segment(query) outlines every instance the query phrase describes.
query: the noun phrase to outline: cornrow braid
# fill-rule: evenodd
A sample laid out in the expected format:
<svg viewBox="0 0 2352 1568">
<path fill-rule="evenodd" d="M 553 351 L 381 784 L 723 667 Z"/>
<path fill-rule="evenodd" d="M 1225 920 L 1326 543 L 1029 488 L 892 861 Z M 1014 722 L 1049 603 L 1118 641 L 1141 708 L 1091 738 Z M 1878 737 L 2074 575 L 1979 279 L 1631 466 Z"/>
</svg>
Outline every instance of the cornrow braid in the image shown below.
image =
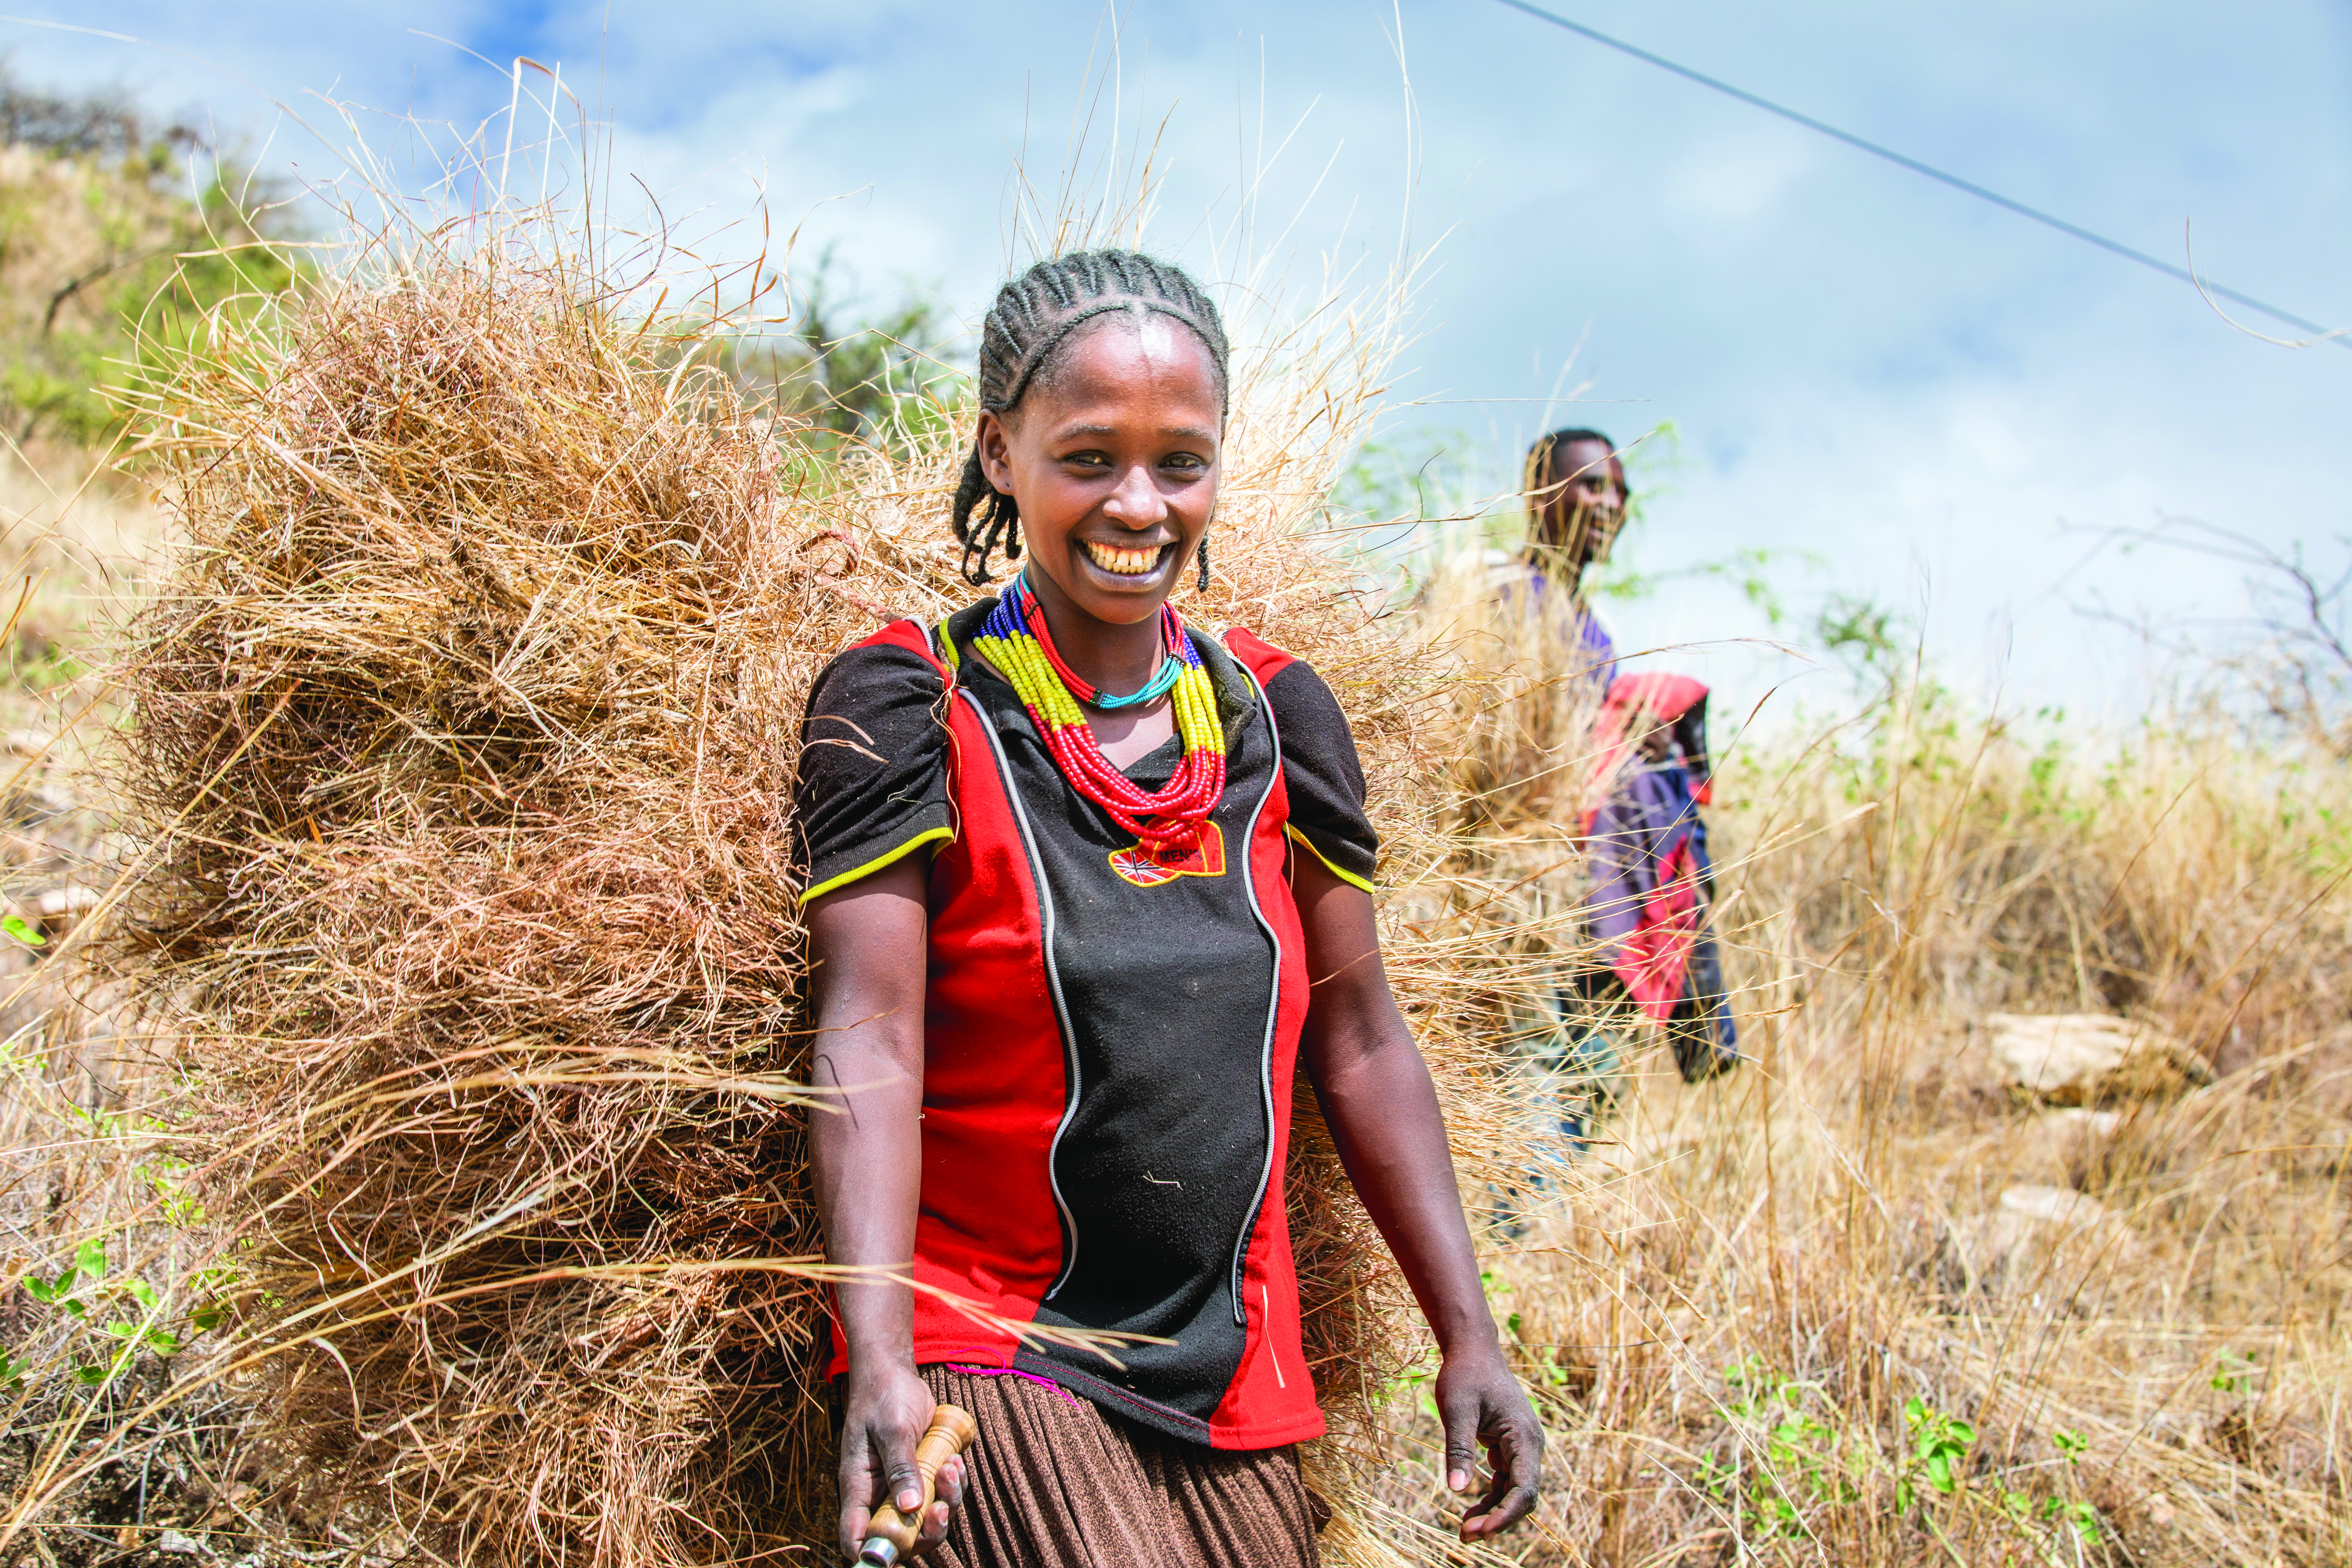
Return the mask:
<svg viewBox="0 0 2352 1568">
<path fill-rule="evenodd" d="M 1086 321 L 1123 312 L 1139 321 L 1150 314 L 1166 316 L 1184 325 L 1208 350 L 1216 377 L 1222 418 L 1229 405 L 1229 344 L 1216 307 L 1188 274 L 1177 266 L 1129 250 L 1103 249 L 1073 253 L 1037 263 L 1002 288 L 984 321 L 976 371 L 981 408 L 1003 416 L 1013 412 L 1032 387 L 1049 378 L 1054 362 Z M 975 587 L 992 582 L 990 559 L 1001 543 L 1008 562 L 1021 557 L 1020 516 L 1014 497 L 996 490 L 985 476 L 976 442 L 961 475 L 951 514 L 955 533 L 963 549 L 961 574 Z"/>
</svg>

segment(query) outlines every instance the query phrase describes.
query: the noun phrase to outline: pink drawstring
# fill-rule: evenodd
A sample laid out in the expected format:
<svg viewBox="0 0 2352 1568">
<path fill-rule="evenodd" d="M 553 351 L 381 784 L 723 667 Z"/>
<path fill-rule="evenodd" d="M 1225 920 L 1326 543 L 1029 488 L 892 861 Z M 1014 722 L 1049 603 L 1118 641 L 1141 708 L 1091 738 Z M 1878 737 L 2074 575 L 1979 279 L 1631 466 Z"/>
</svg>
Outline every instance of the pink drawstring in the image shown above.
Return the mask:
<svg viewBox="0 0 2352 1568">
<path fill-rule="evenodd" d="M 992 1377 L 1012 1376 L 1045 1386 L 1080 1409 L 1084 1409 L 1083 1405 L 1060 1385 L 1046 1377 L 1009 1367 L 990 1367 L 945 1363 L 948 1371 L 966 1375 Z"/>
</svg>

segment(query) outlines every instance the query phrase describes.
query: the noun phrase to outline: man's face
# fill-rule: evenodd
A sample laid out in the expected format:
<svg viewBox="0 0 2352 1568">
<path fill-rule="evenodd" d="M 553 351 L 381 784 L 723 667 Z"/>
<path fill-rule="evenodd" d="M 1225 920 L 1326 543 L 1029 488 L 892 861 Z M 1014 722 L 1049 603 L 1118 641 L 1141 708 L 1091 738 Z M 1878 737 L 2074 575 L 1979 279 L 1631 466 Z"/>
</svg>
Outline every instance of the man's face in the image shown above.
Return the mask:
<svg viewBox="0 0 2352 1568">
<path fill-rule="evenodd" d="M 1538 543 L 1560 550 L 1580 568 L 1604 558 L 1622 521 L 1626 490 L 1622 466 L 1605 442 L 1580 439 L 1554 448 L 1551 457 L 1552 481 L 1540 499 L 1537 531 Z"/>
</svg>

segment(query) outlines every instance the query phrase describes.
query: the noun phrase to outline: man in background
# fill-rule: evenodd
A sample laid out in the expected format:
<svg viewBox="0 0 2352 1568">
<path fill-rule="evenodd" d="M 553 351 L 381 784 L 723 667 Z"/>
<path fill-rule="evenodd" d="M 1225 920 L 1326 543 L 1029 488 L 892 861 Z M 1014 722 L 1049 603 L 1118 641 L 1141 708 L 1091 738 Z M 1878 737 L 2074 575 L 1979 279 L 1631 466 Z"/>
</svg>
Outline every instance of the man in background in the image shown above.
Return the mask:
<svg viewBox="0 0 2352 1568">
<path fill-rule="evenodd" d="M 1591 605 L 1584 580 L 1589 568 L 1605 563 L 1625 518 L 1629 493 L 1621 459 L 1609 437 L 1596 431 L 1579 428 L 1555 432 L 1538 439 L 1528 454 L 1522 482 L 1529 510 L 1528 536 L 1517 560 L 1500 569 L 1498 586 L 1507 601 L 1524 593 L 1533 607 L 1559 607 L 1570 619 L 1582 667 L 1566 671 L 1573 679 L 1592 680 L 1602 692 L 1617 674 L 1614 643 Z"/>
<path fill-rule="evenodd" d="M 1631 500 L 1618 449 L 1599 431 L 1577 427 L 1543 436 L 1529 449 L 1524 479 L 1530 515 L 1527 542 L 1503 596 L 1568 616 L 1565 678 L 1591 683 L 1599 706 L 1587 806 L 1580 825 L 1590 868 L 1583 918 L 1586 952 L 1550 995 L 1549 1015 L 1527 1043 L 1555 1099 L 1560 1130 L 1571 1152 L 1586 1146 L 1594 1121 L 1614 1102 L 1647 1026 L 1663 1027 L 1686 1081 L 1713 1078 L 1738 1064 L 1737 1035 L 1707 917 L 1714 885 L 1699 808 L 1710 796 L 1704 687 L 1686 678 L 1664 674 L 1620 675 L 1613 641 L 1589 602 L 1586 574 L 1608 559 Z"/>
</svg>

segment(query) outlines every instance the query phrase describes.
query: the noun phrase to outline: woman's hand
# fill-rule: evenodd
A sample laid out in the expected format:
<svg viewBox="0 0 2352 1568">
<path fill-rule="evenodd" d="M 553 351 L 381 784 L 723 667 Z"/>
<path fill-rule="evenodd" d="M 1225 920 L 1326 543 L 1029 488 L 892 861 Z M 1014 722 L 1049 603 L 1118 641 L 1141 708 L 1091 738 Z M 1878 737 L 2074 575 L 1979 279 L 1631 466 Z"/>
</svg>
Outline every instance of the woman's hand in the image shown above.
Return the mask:
<svg viewBox="0 0 2352 1568">
<path fill-rule="evenodd" d="M 1499 1534 L 1525 1517 L 1536 1503 L 1543 1438 L 1541 1428 L 1521 1386 L 1498 1349 L 1486 1347 L 1445 1355 L 1436 1384 L 1435 1397 L 1445 1432 L 1446 1485 L 1456 1493 L 1470 1491 L 1476 1479 L 1477 1448 L 1484 1447 L 1491 1474 L 1484 1496 L 1467 1510 L 1459 1526 L 1462 1540 L 1470 1542 Z"/>
<path fill-rule="evenodd" d="M 936 1401 L 912 1367 L 898 1363 L 876 1370 L 853 1366 L 845 1377 L 846 1412 L 842 1433 L 838 1471 L 841 1500 L 840 1538 L 845 1562 L 856 1562 L 875 1511 L 887 1498 L 904 1518 L 913 1519 L 921 1504 L 921 1479 L 915 1462 L 915 1450 L 930 1424 Z M 964 1469 L 961 1455 L 944 1463 L 935 1477 L 936 1501 L 921 1514 L 918 1544 L 909 1557 L 925 1556 L 943 1540 L 955 1508 L 961 1505 Z"/>
</svg>

